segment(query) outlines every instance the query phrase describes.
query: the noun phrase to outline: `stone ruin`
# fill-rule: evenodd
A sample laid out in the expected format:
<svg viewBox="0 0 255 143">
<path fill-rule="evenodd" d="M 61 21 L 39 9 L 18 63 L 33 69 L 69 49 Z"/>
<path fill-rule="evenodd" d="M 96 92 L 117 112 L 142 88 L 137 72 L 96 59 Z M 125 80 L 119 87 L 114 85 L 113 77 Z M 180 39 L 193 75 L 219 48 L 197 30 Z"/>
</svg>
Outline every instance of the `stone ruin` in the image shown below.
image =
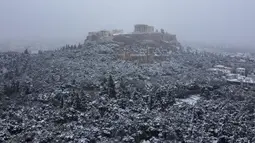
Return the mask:
<svg viewBox="0 0 255 143">
<path fill-rule="evenodd" d="M 86 40 L 87 41 L 97 41 L 95 42 L 102 41 L 111 41 L 111 40 L 119 42 L 123 42 L 126 44 L 130 44 L 135 41 L 157 41 L 155 42 L 164 41 L 169 42 L 173 41 L 177 41 L 176 36 L 177 35 L 170 34 L 161 29 L 159 33 L 158 30 L 155 31 L 153 26 L 151 26 L 144 24 L 136 24 L 135 26 L 134 24 L 134 29 L 133 33 L 127 34 L 122 34 L 124 33 L 123 30 L 119 29 L 109 30 L 103 30 L 95 32 L 89 32 L 87 37 Z M 127 38 L 128 36 L 128 40 Z"/>
<path fill-rule="evenodd" d="M 116 51 L 116 54 L 120 55 L 120 59 L 125 60 L 129 60 L 133 61 L 135 60 L 144 63 L 150 63 L 157 60 L 165 60 L 168 55 L 169 57 L 169 53 L 174 52 L 181 48 L 181 44 L 177 41 L 176 35 L 170 34 L 161 29 L 160 32 L 154 30 L 154 28 L 155 27 L 144 24 L 137 24 L 135 25 L 134 26 L 134 31 L 131 33 L 127 34 L 123 34 L 123 30 L 114 30 L 110 31 L 104 30 L 96 32 L 90 32 L 86 40 L 91 42 L 92 41 L 101 43 L 108 42 L 115 42 L 119 44 L 120 45 Z M 148 54 L 148 49 L 153 49 L 153 51 L 161 51 L 161 53 L 149 52 Z"/>
<path fill-rule="evenodd" d="M 95 32 L 89 32 L 87 37 L 86 40 L 87 41 L 107 41 L 112 40 L 113 36 L 117 36 L 118 35 L 123 34 L 123 30 L 121 29 L 115 29 L 111 31 L 107 30 L 102 30 Z"/>
<path fill-rule="evenodd" d="M 144 24 L 136 24 L 134 27 L 134 33 L 150 33 L 154 32 L 154 28 L 155 27 Z"/>
</svg>

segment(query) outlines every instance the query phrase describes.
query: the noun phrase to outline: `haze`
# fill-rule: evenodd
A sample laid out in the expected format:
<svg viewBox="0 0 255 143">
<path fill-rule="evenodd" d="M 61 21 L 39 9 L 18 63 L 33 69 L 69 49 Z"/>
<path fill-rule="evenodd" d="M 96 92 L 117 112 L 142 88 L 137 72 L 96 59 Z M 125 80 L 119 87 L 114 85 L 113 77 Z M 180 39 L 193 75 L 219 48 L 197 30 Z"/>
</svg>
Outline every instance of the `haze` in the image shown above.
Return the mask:
<svg viewBox="0 0 255 143">
<path fill-rule="evenodd" d="M 0 39 L 53 39 L 57 40 L 64 39 L 75 39 L 81 41 L 85 39 L 87 32 L 104 29 L 113 29 L 117 28 L 122 29 L 126 32 L 132 32 L 134 24 L 143 23 L 153 25 L 157 28 L 163 28 L 170 33 L 175 33 L 180 40 L 197 41 L 233 43 L 255 45 L 254 38 L 255 40 L 255 20 L 254 18 L 255 12 L 254 8 L 255 0 L 249 0 L 244 1 L 238 0 L 149 0 L 74 0 L 21 0 L 0 0 Z"/>
</svg>

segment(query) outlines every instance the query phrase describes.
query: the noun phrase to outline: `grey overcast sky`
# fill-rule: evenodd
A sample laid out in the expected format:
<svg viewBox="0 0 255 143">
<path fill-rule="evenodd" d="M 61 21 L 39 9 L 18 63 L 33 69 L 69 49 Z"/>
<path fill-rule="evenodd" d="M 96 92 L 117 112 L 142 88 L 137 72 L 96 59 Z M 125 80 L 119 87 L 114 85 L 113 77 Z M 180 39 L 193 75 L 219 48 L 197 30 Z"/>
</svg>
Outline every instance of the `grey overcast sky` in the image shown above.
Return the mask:
<svg viewBox="0 0 255 143">
<path fill-rule="evenodd" d="M 236 43 L 246 43 L 255 45 L 255 0 L 0 0 L 0 38 L 5 39 L 20 38 L 24 39 L 35 38 L 46 38 L 59 39 L 64 38 L 66 39 L 71 38 L 84 39 L 88 31 L 93 31 L 103 29 L 112 29 L 117 28 L 124 29 L 125 32 L 131 32 L 135 23 L 143 23 L 155 26 L 157 28 L 163 28 L 170 33 L 176 34 L 178 38 L 182 40 L 195 41 L 215 42 Z"/>
</svg>

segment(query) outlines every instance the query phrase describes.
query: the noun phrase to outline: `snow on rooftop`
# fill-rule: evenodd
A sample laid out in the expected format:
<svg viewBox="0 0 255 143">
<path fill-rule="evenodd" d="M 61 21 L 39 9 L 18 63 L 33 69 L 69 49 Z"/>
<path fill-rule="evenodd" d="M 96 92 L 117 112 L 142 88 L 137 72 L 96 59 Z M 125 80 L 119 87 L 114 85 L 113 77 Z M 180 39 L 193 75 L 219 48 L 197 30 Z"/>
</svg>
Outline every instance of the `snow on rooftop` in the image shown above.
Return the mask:
<svg viewBox="0 0 255 143">
<path fill-rule="evenodd" d="M 218 68 L 224 68 L 226 66 L 222 65 L 216 65 L 213 67 Z"/>
<path fill-rule="evenodd" d="M 183 99 L 178 99 L 176 103 L 176 105 L 183 104 L 181 103 L 186 103 L 190 105 L 195 105 L 200 98 L 201 98 L 200 95 L 191 95 L 190 97 Z"/>
<path fill-rule="evenodd" d="M 245 70 L 245 68 L 237 68 L 237 70 Z"/>
</svg>

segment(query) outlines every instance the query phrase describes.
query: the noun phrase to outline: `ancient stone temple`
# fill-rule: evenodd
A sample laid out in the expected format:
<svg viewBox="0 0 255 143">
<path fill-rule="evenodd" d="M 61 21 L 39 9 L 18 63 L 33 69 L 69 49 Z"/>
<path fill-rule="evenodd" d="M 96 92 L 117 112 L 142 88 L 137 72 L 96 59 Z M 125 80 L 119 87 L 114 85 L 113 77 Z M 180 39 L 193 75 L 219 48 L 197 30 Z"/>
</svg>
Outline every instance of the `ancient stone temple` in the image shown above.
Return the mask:
<svg viewBox="0 0 255 143">
<path fill-rule="evenodd" d="M 154 28 L 155 27 L 144 24 L 136 24 L 134 27 L 134 33 L 150 33 L 154 32 Z"/>
</svg>

